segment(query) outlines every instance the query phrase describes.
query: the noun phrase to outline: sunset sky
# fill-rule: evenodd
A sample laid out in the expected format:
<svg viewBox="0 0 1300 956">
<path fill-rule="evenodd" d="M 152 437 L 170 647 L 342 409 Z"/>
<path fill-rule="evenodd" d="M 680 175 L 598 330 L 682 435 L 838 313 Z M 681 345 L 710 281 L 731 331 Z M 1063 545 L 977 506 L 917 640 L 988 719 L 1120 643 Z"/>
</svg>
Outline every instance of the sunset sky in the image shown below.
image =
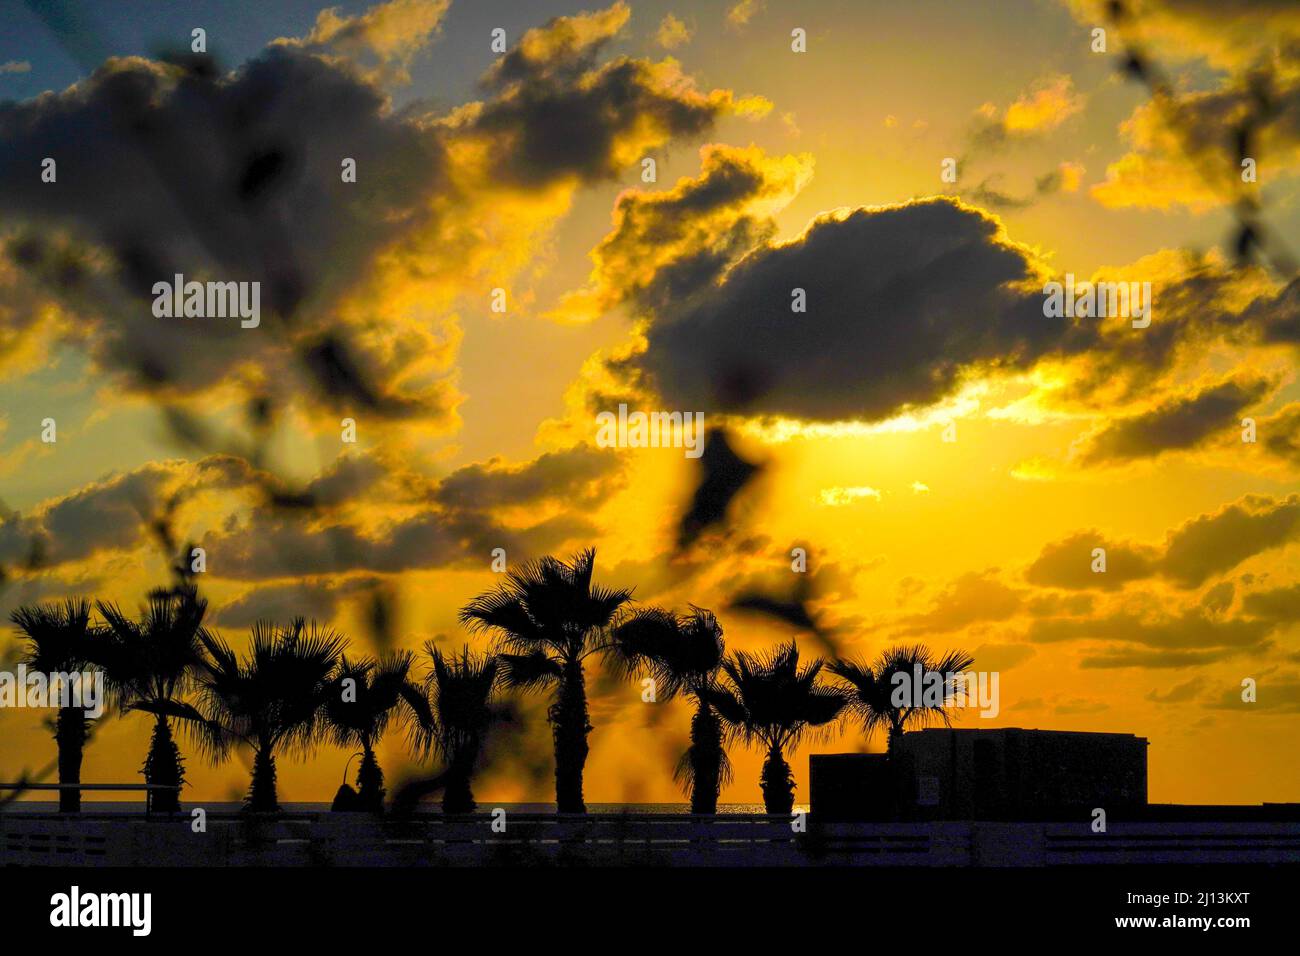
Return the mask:
<svg viewBox="0 0 1300 956">
<path fill-rule="evenodd" d="M 956 724 L 1135 733 L 1148 738 L 1152 802 L 1251 803 L 1300 800 L 1295 730 L 1300 719 L 1300 287 L 1268 256 L 1300 241 L 1300 5 L 1291 0 L 1145 0 L 1118 26 L 1091 0 L 765 2 L 408 0 L 320 7 L 319 1 L 51 4 L 45 20 L 15 0 L 0 3 L 0 566 L 0 610 L 79 594 L 135 608 L 173 563 L 150 526 L 165 514 L 176 539 L 205 547 L 211 622 L 237 646 L 255 618 L 315 617 L 352 636 L 354 653 L 373 651 L 366 624 L 375 593 L 392 595 L 399 646 L 487 644 L 459 629 L 457 608 L 494 583 L 493 548 L 513 562 L 595 546 L 600 583 L 635 587 L 639 603 L 717 610 L 730 649 L 758 650 L 795 636 L 805 652 L 872 657 L 892 642 L 965 649 L 1000 678 L 1001 714 Z M 639 686 L 592 674 L 588 802 L 683 800 L 670 777 L 689 730 L 685 704 L 643 704 Z M 676 526 L 700 469 L 677 448 L 598 448 L 595 416 L 618 406 L 704 413 L 764 468 L 722 524 L 679 552 Z M 153 317 L 149 287 L 174 275 L 262 283 L 262 323 Z M 552 798 L 545 700 L 526 701 L 528 746 L 495 758 L 475 787 L 480 802 Z M 1045 317 L 1043 284 L 1065 277 L 1152 283 L 1152 319 Z M 792 593 L 794 548 L 803 546 L 824 640 L 727 605 L 752 587 Z M 151 721 L 108 717 L 85 754 L 84 781 L 137 781 Z M 0 780 L 48 763 L 55 750 L 38 712 L 0 710 Z M 323 746 L 311 761 L 278 761 L 281 801 L 329 800 L 349 755 Z M 327 333 L 345 342 L 373 389 L 325 393 L 296 355 Z M 241 758 L 212 768 L 185 743 L 190 802 L 241 798 L 249 780 Z M 163 59 L 198 27 L 222 74 L 203 86 Z M 1166 109 L 1120 67 L 1135 43 L 1170 81 L 1177 109 Z M 725 802 L 757 802 L 760 755 L 735 745 Z M 1237 264 L 1235 202 L 1259 203 L 1266 253 Z M 792 756 L 801 802 L 807 800 L 807 752 L 884 748 L 851 727 Z M 268 194 L 240 188 L 240 164 L 271 151 L 287 158 Z M 1259 107 L 1258 89 L 1271 90 L 1248 147 L 1259 181 L 1244 185 L 1232 131 Z M 266 490 L 313 491 L 318 509 L 273 508 Z M 391 783 L 407 760 L 395 734 L 380 753 Z M 261 429 L 247 415 L 254 398 L 274 409 Z M 1089 570 L 1096 547 L 1107 549 L 1107 573 Z M 44 157 L 57 160 L 57 182 L 40 181 Z M 1258 702 L 1242 703 L 1243 679 L 1258 682 Z M 341 181 L 342 159 L 356 159 L 357 182 Z"/>
</svg>

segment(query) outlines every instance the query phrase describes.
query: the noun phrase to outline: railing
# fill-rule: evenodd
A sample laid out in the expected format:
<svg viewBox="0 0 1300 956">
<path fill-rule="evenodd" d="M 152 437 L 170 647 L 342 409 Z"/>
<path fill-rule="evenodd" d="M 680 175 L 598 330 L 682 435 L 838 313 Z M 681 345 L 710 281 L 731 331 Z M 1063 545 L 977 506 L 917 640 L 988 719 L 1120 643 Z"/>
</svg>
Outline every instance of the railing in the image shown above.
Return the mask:
<svg viewBox="0 0 1300 956">
<path fill-rule="evenodd" d="M 806 832 L 795 832 L 788 817 L 753 815 L 592 814 L 587 816 L 510 813 L 502 820 L 487 813 L 455 817 L 422 814 L 408 819 L 337 813 L 266 815 L 225 813 L 134 816 L 95 814 L 80 816 L 27 813 L 0 813 L 0 864 L 271 866 L 395 865 L 400 866 L 492 865 L 921 866 L 1032 866 L 1110 863 L 1211 862 L 1300 862 L 1300 823 L 1189 823 L 1113 824 L 1106 834 L 1093 834 L 1086 824 L 943 822 L 819 824 L 809 816 Z"/>
<path fill-rule="evenodd" d="M 0 783 L 0 792 L 11 791 L 18 793 L 30 791 L 80 791 L 141 791 L 146 793 L 145 808 L 146 815 L 150 813 L 152 801 L 148 799 L 151 793 L 161 791 L 179 793 L 179 787 L 160 784 L 136 783 L 111 783 L 107 784 L 75 783 L 61 784 L 26 782 Z"/>
</svg>

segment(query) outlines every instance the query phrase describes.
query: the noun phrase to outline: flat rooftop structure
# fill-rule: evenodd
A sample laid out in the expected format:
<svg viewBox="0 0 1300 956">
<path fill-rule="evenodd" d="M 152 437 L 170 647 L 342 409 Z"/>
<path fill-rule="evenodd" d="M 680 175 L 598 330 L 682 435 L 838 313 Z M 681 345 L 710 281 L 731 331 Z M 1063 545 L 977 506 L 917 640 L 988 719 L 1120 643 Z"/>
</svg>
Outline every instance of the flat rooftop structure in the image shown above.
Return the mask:
<svg viewBox="0 0 1300 956">
<path fill-rule="evenodd" d="M 1079 811 L 1101 807 L 1109 813 L 1130 811 L 1147 805 L 1147 740 L 1137 735 L 1010 728 L 972 729 L 930 728 L 904 734 L 895 754 L 813 755 L 810 759 L 810 802 L 812 813 L 838 820 L 932 819 L 943 820 L 1039 820 L 1075 817 Z"/>
<path fill-rule="evenodd" d="M 1058 809 L 1102 807 L 1109 812 L 1147 805 L 1147 739 L 1131 734 L 1080 732 L 1013 728 L 979 729 L 930 728 L 903 735 L 900 755 L 910 762 L 917 790 L 917 806 L 936 808 L 941 819 L 1034 819 Z"/>
</svg>

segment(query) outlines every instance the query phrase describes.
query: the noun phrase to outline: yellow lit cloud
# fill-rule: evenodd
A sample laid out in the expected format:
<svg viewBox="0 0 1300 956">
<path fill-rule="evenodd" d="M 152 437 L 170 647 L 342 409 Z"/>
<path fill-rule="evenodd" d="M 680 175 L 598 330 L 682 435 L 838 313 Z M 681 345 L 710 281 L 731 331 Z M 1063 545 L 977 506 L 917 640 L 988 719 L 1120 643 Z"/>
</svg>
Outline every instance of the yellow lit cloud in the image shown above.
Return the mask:
<svg viewBox="0 0 1300 956">
<path fill-rule="evenodd" d="M 1054 129 L 1071 116 L 1082 110 L 1086 98 L 1074 90 L 1073 83 L 1068 75 L 1060 74 L 1040 80 L 1032 90 L 1022 95 L 1008 107 L 1003 122 L 1007 131 L 1014 134 L 1035 133 Z"/>
<path fill-rule="evenodd" d="M 672 13 L 668 13 L 661 22 L 656 33 L 656 42 L 666 49 L 674 49 L 689 42 L 692 36 L 691 31 L 686 24 Z"/>
<path fill-rule="evenodd" d="M 730 26 L 737 29 L 745 27 L 754 17 L 764 9 L 764 0 L 740 0 L 729 8 L 727 14 L 727 21 Z"/>
</svg>

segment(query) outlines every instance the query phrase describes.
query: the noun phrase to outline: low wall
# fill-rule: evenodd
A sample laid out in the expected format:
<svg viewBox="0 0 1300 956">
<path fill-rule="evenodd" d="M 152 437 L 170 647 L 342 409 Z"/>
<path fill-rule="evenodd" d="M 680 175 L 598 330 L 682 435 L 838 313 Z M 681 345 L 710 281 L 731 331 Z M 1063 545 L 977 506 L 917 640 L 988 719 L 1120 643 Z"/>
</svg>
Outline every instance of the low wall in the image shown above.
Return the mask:
<svg viewBox="0 0 1300 956">
<path fill-rule="evenodd" d="M 432 814 L 402 821 L 347 814 L 285 816 L 262 819 L 208 814 L 205 832 L 194 833 L 190 816 L 175 818 L 86 814 L 79 817 L 0 813 L 0 865 L 209 866 L 669 865 L 674 866 L 1029 866 L 1132 863 L 1300 863 L 1300 822 L 1114 823 L 1105 834 L 1092 833 L 1087 823 L 931 822 L 908 823 L 818 823 L 809 817 L 806 832 L 795 832 L 789 818 L 741 815 L 709 817 L 647 814 L 592 815 L 580 817 L 514 813 L 505 818 L 505 832 L 494 832 L 490 813 L 450 819 Z"/>
</svg>

